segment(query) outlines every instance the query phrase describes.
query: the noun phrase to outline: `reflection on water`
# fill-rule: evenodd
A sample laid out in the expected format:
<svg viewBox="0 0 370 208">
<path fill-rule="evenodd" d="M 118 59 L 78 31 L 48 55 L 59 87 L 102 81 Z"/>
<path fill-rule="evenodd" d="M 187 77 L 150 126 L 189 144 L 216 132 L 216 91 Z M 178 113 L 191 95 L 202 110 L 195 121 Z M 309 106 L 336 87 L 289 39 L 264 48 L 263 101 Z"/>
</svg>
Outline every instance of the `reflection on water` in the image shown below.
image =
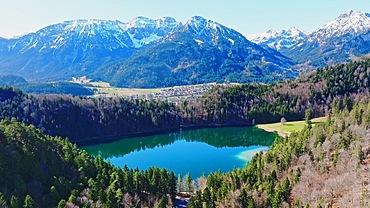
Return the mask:
<svg viewBox="0 0 370 208">
<path fill-rule="evenodd" d="M 200 176 L 203 172 L 207 174 L 220 170 L 221 172 L 229 171 L 236 167 L 243 167 L 251 157 L 260 151 L 266 151 L 273 142 L 277 135 L 263 131 L 255 127 L 222 127 L 218 128 L 209 128 L 181 131 L 173 133 L 131 138 L 124 138 L 118 141 L 110 143 L 83 147 L 89 154 L 102 156 L 106 160 L 110 161 L 114 165 L 123 167 L 125 164 L 131 168 L 136 168 L 145 169 L 151 166 L 156 166 L 169 169 L 174 170 L 176 174 L 185 174 L 190 172 L 192 176 Z"/>
</svg>

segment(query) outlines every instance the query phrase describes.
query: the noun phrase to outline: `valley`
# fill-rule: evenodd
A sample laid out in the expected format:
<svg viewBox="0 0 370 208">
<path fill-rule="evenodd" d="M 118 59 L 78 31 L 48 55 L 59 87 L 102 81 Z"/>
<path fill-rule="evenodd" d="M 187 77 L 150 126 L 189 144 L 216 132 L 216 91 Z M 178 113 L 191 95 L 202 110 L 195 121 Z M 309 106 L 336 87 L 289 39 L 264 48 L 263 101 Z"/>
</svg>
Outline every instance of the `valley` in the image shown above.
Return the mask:
<svg viewBox="0 0 370 208">
<path fill-rule="evenodd" d="M 74 80 L 71 82 L 81 84 L 86 88 L 92 90 L 94 93 L 93 97 L 121 97 L 127 99 L 138 99 L 157 100 L 169 102 L 176 103 L 187 101 L 194 100 L 202 96 L 203 94 L 217 85 L 220 85 L 216 83 L 209 83 L 193 85 L 189 85 L 177 86 L 162 88 L 121 88 L 112 86 L 108 83 L 104 82 L 90 82 L 90 80 L 85 78 L 78 80 Z M 238 85 L 238 83 L 227 83 L 222 85 L 229 86 Z"/>
</svg>

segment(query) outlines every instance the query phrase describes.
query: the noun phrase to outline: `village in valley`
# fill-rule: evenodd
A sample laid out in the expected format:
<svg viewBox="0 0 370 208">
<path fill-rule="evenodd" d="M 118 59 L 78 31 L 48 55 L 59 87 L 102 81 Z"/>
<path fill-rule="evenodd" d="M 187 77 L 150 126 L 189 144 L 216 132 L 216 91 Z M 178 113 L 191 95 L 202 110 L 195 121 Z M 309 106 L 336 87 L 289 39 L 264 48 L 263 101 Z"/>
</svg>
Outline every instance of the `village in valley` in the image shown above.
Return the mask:
<svg viewBox="0 0 370 208">
<path fill-rule="evenodd" d="M 202 96 L 206 92 L 211 89 L 219 83 L 212 82 L 214 83 L 209 83 L 193 85 L 176 86 L 172 87 L 143 89 L 135 88 L 119 88 L 110 86 L 109 83 L 103 82 L 94 82 L 89 79 L 85 76 L 77 78 L 73 77 L 71 82 L 81 84 L 88 88 L 92 89 L 94 92 L 94 97 L 122 97 L 128 99 L 136 99 L 159 100 L 164 101 L 171 102 L 176 104 L 183 101 L 195 100 L 197 98 Z M 230 83 L 229 82 L 221 84 L 229 86 L 232 85 L 236 85 L 236 83 Z"/>
</svg>

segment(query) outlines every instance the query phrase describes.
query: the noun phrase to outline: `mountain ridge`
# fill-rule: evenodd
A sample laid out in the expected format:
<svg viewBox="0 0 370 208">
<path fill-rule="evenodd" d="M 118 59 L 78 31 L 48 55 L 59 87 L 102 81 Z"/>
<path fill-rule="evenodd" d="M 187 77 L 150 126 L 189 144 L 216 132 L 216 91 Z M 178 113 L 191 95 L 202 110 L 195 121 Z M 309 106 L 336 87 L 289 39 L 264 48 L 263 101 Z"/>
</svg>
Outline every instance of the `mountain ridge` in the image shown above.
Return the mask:
<svg viewBox="0 0 370 208">
<path fill-rule="evenodd" d="M 66 21 L 43 28 L 34 33 L 11 39 L 0 39 L 0 68 L 1 74 L 12 74 L 19 75 L 31 81 L 52 81 L 69 80 L 73 77 L 87 76 L 92 79 L 110 82 L 111 85 L 131 87 L 159 87 L 210 82 L 232 81 L 245 83 L 252 82 L 262 82 L 266 83 L 296 77 L 299 71 L 305 71 L 305 66 L 312 67 L 347 61 L 370 52 L 370 30 L 370 14 L 362 12 L 357 12 L 350 10 L 312 33 L 308 34 L 294 27 L 290 29 L 277 32 L 272 30 L 258 35 L 246 37 L 234 30 L 211 20 L 198 16 L 191 17 L 184 25 L 170 17 L 155 19 L 140 16 L 127 23 L 116 20 L 83 19 Z M 251 38 L 255 43 L 251 42 L 247 37 Z"/>
<path fill-rule="evenodd" d="M 229 81 L 246 82 L 261 81 L 270 82 L 276 80 L 294 76 L 294 71 L 286 70 L 293 64 L 289 59 L 278 52 L 274 51 L 269 51 L 247 40 L 243 35 L 236 31 L 211 20 L 207 20 L 199 16 L 194 16 L 184 26 L 175 31 L 155 44 L 147 47 L 132 56 L 124 63 L 118 63 L 115 67 L 118 71 L 114 74 L 110 84 L 115 86 L 130 87 L 146 87 L 165 86 L 193 84 L 197 84 L 207 82 L 220 82 Z M 141 72 L 135 73 L 136 69 Z M 272 74 L 276 76 L 268 76 Z"/>
<path fill-rule="evenodd" d="M 351 60 L 355 57 L 370 53 L 370 49 L 362 46 L 370 45 L 370 42 L 366 36 L 370 31 L 370 14 L 363 12 L 357 12 L 350 10 L 340 15 L 332 21 L 319 28 L 319 29 L 313 32 L 294 46 L 288 49 L 281 50 L 280 52 L 287 56 L 292 58 L 295 62 L 302 63 L 308 62 L 314 66 L 322 66 L 342 62 L 347 62 Z"/>
<path fill-rule="evenodd" d="M 306 38 L 309 33 L 301 30 L 295 27 L 291 27 L 291 28 L 286 30 L 284 29 L 280 31 L 276 31 L 272 29 L 267 31 L 267 32 L 262 33 L 258 33 L 246 36 L 249 40 L 257 44 L 261 45 L 265 47 L 269 47 L 279 51 L 280 49 L 285 48 L 289 48 L 293 46 L 303 39 Z"/>
<path fill-rule="evenodd" d="M 71 77 L 86 76 L 95 80 L 107 81 L 116 86 L 156 87 L 171 86 L 182 84 L 192 84 L 239 79 L 240 75 L 246 74 L 239 81 L 248 82 L 252 81 L 263 82 L 268 82 L 296 76 L 293 71 L 285 71 L 293 64 L 288 58 L 275 51 L 266 50 L 257 45 L 250 42 L 240 33 L 211 20 L 207 20 L 199 16 L 192 17 L 184 25 L 169 17 L 160 18 L 156 20 L 140 16 L 128 23 L 118 21 L 93 19 L 71 20 L 45 27 L 38 31 L 15 39 L 8 40 L 4 47 L 0 47 L 0 68 L 3 73 L 21 75 L 29 80 L 52 81 L 62 79 L 71 79 Z M 163 55 L 173 60 L 168 60 L 164 57 L 156 60 L 155 56 L 167 51 L 176 51 L 175 47 L 183 47 L 182 51 L 178 53 Z M 121 71 L 128 71 L 122 68 L 129 68 L 129 74 L 122 76 Z M 273 74 L 277 76 L 264 78 L 264 74 L 268 75 Z M 181 46 L 179 42 L 183 43 L 187 46 Z M 151 59 L 151 64 L 146 60 Z M 137 63 L 132 63 L 134 59 Z M 253 75 L 249 78 L 245 77 Z"/>
</svg>

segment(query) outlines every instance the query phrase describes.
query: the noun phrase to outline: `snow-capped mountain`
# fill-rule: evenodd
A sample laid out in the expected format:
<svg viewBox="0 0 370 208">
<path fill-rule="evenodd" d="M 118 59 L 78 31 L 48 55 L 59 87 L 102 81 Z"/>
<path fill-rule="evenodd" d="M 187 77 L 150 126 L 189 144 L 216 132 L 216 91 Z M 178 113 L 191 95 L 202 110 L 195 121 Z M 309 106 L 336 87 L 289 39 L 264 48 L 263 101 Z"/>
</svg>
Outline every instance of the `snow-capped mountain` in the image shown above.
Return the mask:
<svg viewBox="0 0 370 208">
<path fill-rule="evenodd" d="M 165 17 L 155 20 L 144 17 L 139 16 L 132 21 L 127 24 L 125 29 L 129 35 L 133 43 L 135 48 L 140 48 L 145 45 L 149 44 L 162 38 L 169 34 L 182 25 L 182 24 L 178 22 L 173 18 L 169 17 Z"/>
<path fill-rule="evenodd" d="M 326 44 L 328 39 L 335 38 L 340 38 L 344 37 L 347 39 L 354 37 L 367 32 L 370 30 L 370 14 L 362 12 L 357 12 L 350 10 L 347 12 L 342 14 L 333 21 L 328 23 L 313 33 L 308 37 L 308 41 L 313 42 L 318 42 L 320 46 Z"/>
<path fill-rule="evenodd" d="M 72 42 L 75 45 L 87 47 L 92 47 L 96 44 L 104 43 L 104 47 L 108 50 L 113 50 L 117 48 L 139 48 L 162 38 L 177 28 L 182 23 L 178 23 L 174 18 L 163 18 L 156 20 L 143 17 L 138 17 L 128 23 L 124 23 L 119 21 L 101 20 L 82 20 L 66 21 L 62 23 L 49 26 L 38 31 L 15 39 L 16 44 L 10 47 L 10 49 L 18 49 L 21 47 L 25 50 L 39 46 L 43 49 L 52 48 L 59 48 L 64 45 Z"/>
<path fill-rule="evenodd" d="M 236 40 L 244 38 L 243 35 L 232 29 L 224 26 L 211 20 L 206 20 L 205 18 L 198 16 L 194 16 L 186 23 L 182 31 L 187 31 L 192 33 L 195 38 L 194 40 L 198 43 L 204 42 L 204 41 L 212 45 L 216 46 L 220 44 L 221 42 L 226 40 L 229 44 L 226 45 L 233 45 Z"/>
<path fill-rule="evenodd" d="M 268 32 L 254 34 L 250 35 L 247 36 L 247 39 L 255 43 L 265 47 L 269 47 L 279 51 L 281 49 L 285 48 L 289 48 L 293 46 L 299 42 L 307 37 L 308 33 L 299 29 L 295 28 L 297 27 L 292 27 L 291 29 L 278 31 L 272 30 L 266 31 Z"/>
<path fill-rule="evenodd" d="M 153 87 L 203 83 L 208 82 L 221 82 L 225 81 L 240 82 L 269 82 L 286 78 L 290 78 L 297 75 L 294 71 L 288 70 L 292 65 L 291 60 L 273 49 L 267 50 L 254 43 L 250 42 L 242 35 L 238 32 L 213 21 L 202 18 L 204 17 L 194 16 L 180 28 L 158 42 L 139 51 L 122 63 L 112 66 L 112 69 L 118 69 L 112 79 L 111 84 L 116 86 L 133 87 Z"/>
<path fill-rule="evenodd" d="M 124 24 L 118 21 L 100 20 L 76 20 L 72 21 L 66 21 L 62 23 L 49 26 L 42 29 L 34 33 L 28 34 L 24 36 L 9 40 L 15 43 L 9 47 L 9 51 L 18 51 L 25 53 L 30 50 L 36 49 L 40 52 L 51 49 L 53 50 L 57 50 L 74 45 L 83 50 L 89 50 L 98 47 L 103 47 L 104 49 L 112 51 L 118 48 L 128 48 L 132 47 L 131 39 L 125 31 L 124 28 Z M 99 44 L 107 41 L 110 44 Z"/>
<path fill-rule="evenodd" d="M 370 44 L 368 37 L 370 30 L 370 14 L 361 12 L 356 12 L 351 10 L 342 14 L 338 17 L 312 33 L 292 47 L 288 49 L 279 50 L 284 54 L 292 58 L 299 63 L 309 62 L 315 66 L 322 66 L 340 62 L 349 61 L 354 57 L 370 53 L 370 48 L 366 46 Z"/>
<path fill-rule="evenodd" d="M 96 70 L 100 70 L 103 65 L 124 59 L 130 56 L 135 51 L 144 46 L 152 43 L 164 37 L 176 29 L 181 24 L 172 18 L 162 18 L 157 20 L 141 17 L 139 17 L 128 23 L 124 23 L 119 21 L 101 20 L 79 20 L 67 21 L 46 27 L 34 33 L 31 33 L 20 37 L 7 40 L 5 44 L 0 39 L 0 68 L 3 73 L 12 73 L 21 75 L 26 78 L 32 80 L 37 80 L 42 79 L 46 80 L 69 79 L 73 76 L 82 76 L 88 74 L 95 73 Z"/>
</svg>

